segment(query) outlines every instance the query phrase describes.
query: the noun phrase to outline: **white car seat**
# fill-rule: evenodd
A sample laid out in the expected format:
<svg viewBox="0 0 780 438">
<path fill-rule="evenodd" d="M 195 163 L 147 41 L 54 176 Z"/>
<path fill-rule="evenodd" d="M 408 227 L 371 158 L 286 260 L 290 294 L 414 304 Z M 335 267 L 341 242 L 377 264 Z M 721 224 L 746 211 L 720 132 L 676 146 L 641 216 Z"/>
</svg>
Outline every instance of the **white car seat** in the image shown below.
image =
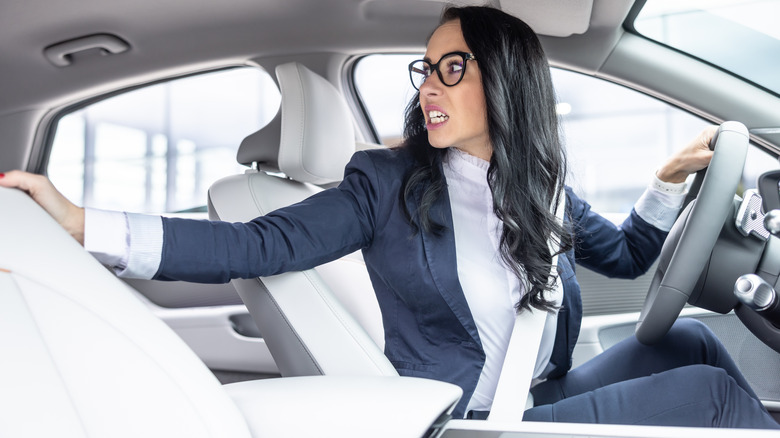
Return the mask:
<svg viewBox="0 0 780 438">
<path fill-rule="evenodd" d="M 322 375 L 376 375 L 393 376 L 398 374 L 382 352 L 384 342 L 381 315 L 366 269 L 358 253 L 308 271 L 290 273 L 261 279 L 237 280 L 233 283 L 256 322 L 283 376 Z M 342 178 L 344 168 L 356 147 L 352 117 L 347 104 L 332 84 L 297 62 L 277 66 L 276 73 L 282 95 L 280 114 L 267 126 L 246 138 L 239 147 L 238 162 L 252 164 L 256 169 L 219 180 L 209 190 L 210 218 L 233 222 L 245 222 L 280 208 L 300 201 L 322 190 L 319 185 L 336 182 Z"/>
<path fill-rule="evenodd" d="M 91 437 L 130 436 L 246 437 L 251 435 L 242 415 L 213 375 L 184 343 L 161 321 L 152 315 L 129 288 L 104 268 L 27 196 L 18 190 L 0 189 L 0 200 L 4 213 L 0 218 L 0 393 L 0 437 L 87 436 Z"/>
<path fill-rule="evenodd" d="M 0 215 L 0 417 L 0 437 L 74 437 L 211 437 L 215 438 L 332 436 L 337 437 L 421 437 L 453 408 L 462 393 L 457 386 L 431 380 L 404 377 L 344 376 L 320 376 L 257 380 L 223 386 L 179 337 L 138 299 L 135 293 L 96 261 L 28 196 L 17 190 L 0 188 L 0 204 L 5 214 Z"/>
</svg>

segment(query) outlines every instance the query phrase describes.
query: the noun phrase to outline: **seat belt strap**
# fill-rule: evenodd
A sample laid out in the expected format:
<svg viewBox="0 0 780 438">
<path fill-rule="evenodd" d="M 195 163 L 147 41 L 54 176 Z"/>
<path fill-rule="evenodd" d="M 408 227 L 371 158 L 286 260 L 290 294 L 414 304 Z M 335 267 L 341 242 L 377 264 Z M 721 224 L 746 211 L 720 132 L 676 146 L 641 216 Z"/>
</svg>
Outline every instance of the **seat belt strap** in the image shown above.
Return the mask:
<svg viewBox="0 0 780 438">
<path fill-rule="evenodd" d="M 520 421 L 530 399 L 530 390 L 537 358 L 540 347 L 548 312 L 532 308 L 524 310 L 517 315 L 515 321 L 490 412 L 487 421 L 516 422 Z M 558 298 L 563 294 L 562 284 L 556 270 L 558 258 L 557 252 L 558 246 L 551 238 L 547 243 L 553 255 L 551 275 L 555 275 L 555 284 L 551 300 L 559 302 Z M 561 193 L 560 199 L 556 211 L 557 220 L 562 224 L 565 205 L 565 193 Z"/>
</svg>

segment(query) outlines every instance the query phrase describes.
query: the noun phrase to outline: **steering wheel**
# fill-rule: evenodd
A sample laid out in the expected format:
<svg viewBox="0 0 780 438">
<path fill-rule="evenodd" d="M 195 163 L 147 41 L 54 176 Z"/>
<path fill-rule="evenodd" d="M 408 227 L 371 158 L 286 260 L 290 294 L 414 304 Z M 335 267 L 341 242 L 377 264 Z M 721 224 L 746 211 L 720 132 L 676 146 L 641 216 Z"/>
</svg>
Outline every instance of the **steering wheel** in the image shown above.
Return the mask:
<svg viewBox="0 0 780 438">
<path fill-rule="evenodd" d="M 678 218 L 664 244 L 653 280 L 649 288 L 635 331 L 636 338 L 642 343 L 648 345 L 658 342 L 670 329 L 690 296 L 710 257 L 721 230 L 730 212 L 745 162 L 749 137 L 747 128 L 739 122 L 730 121 L 722 123 L 709 146 L 714 152 L 710 166 L 698 172 L 691 189 L 691 195 L 697 198 L 689 204 Z"/>
</svg>

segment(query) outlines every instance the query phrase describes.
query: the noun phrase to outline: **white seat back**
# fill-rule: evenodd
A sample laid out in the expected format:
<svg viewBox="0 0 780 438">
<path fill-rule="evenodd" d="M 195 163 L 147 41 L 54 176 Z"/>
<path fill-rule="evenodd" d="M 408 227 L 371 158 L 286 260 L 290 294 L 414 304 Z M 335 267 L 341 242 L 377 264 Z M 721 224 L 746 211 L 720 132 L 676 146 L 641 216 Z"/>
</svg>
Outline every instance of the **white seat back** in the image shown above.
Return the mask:
<svg viewBox="0 0 780 438">
<path fill-rule="evenodd" d="M 21 191 L 0 188 L 0 203 L 7 214 L 0 215 L 0 395 L 0 437 L 155 437 L 159 436 L 216 437 L 249 437 L 249 430 L 241 413 L 211 372 L 170 328 L 150 313 L 129 288 L 118 280 L 87 253 L 46 213 Z"/>
<path fill-rule="evenodd" d="M 453 408 L 462 394 L 456 385 L 424 379 L 380 376 L 340 377 L 325 376 L 256 380 L 223 386 L 179 337 L 147 308 L 130 289 L 96 261 L 26 194 L 15 190 L 0 188 L 0 202 L 6 214 L 0 215 L 0 401 L 0 437 L 27 438 L 181 437 L 244 438 L 329 436 L 346 438 L 370 436 L 396 438 L 427 436 Z"/>
<path fill-rule="evenodd" d="M 382 352 L 384 340 L 380 311 L 367 273 L 359 254 L 304 272 L 294 272 L 262 279 L 234 280 L 234 285 L 254 318 L 283 376 L 320 375 L 398 375 Z M 244 222 L 304 199 L 322 190 L 317 184 L 333 183 L 342 177 L 344 168 L 355 148 L 354 131 L 350 112 L 344 99 L 329 82 L 296 62 L 278 66 L 276 72 L 282 95 L 281 114 L 271 124 L 243 140 L 237 159 L 244 164 L 255 163 L 260 171 L 227 177 L 215 183 L 209 190 L 209 211 L 212 219 Z M 266 173 L 262 170 L 284 173 L 288 178 Z M 279 158 L 274 162 L 273 157 L 277 150 Z"/>
</svg>

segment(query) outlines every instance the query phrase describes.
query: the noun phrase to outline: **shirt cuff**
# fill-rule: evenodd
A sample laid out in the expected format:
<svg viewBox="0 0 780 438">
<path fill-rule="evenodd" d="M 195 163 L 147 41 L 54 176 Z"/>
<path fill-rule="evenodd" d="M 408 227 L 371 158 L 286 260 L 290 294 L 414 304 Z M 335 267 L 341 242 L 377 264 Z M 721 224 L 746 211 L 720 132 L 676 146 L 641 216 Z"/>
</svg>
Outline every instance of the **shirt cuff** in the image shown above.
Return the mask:
<svg viewBox="0 0 780 438">
<path fill-rule="evenodd" d="M 687 182 L 677 183 L 671 183 L 660 180 L 654 173 L 653 177 L 653 181 L 651 183 L 651 188 L 659 191 L 663 193 L 676 194 L 686 194 Z"/>
<path fill-rule="evenodd" d="M 90 208 L 85 208 L 85 224 L 84 247 L 90 253 L 102 264 L 115 268 L 123 269 L 127 264 L 129 244 L 128 228 L 126 216 L 124 212 L 109 211 Z"/>
<path fill-rule="evenodd" d="M 162 254 L 163 234 L 162 217 L 131 213 L 126 213 L 129 235 L 129 248 L 127 264 L 125 268 L 115 270 L 118 276 L 125 278 L 152 279 L 159 269 Z"/>
<path fill-rule="evenodd" d="M 680 209 L 685 199 L 685 193 L 686 183 L 667 183 L 660 180 L 654 176 L 654 180 L 649 187 L 645 191 L 634 206 L 636 213 L 645 221 L 659 229 L 666 232 L 670 231 L 675 222 Z"/>
</svg>

